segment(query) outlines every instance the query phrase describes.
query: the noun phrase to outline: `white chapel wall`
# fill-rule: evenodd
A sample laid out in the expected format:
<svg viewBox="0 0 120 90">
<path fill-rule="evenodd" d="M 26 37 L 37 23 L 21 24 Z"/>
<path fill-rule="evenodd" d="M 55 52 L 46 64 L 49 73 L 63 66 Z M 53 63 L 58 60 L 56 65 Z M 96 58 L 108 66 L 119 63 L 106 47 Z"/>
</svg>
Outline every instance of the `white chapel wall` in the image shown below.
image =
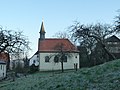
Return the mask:
<svg viewBox="0 0 120 90">
<path fill-rule="evenodd" d="M 40 55 L 40 66 L 39 67 L 40 71 L 54 70 L 61 70 L 61 62 L 57 63 L 54 62 L 54 59 L 55 53 L 42 53 L 38 54 Z M 63 66 L 64 64 L 64 69 L 74 69 L 74 64 L 78 63 L 76 64 L 78 64 L 77 67 L 79 68 L 79 54 L 75 53 L 77 54 L 74 53 L 70 53 L 72 54 L 72 57 L 67 57 L 67 62 L 64 62 Z M 45 57 L 47 56 L 51 56 L 53 57 L 51 57 L 49 62 L 45 62 Z M 54 56 L 52 56 L 52 55 L 53 55 Z"/>
</svg>

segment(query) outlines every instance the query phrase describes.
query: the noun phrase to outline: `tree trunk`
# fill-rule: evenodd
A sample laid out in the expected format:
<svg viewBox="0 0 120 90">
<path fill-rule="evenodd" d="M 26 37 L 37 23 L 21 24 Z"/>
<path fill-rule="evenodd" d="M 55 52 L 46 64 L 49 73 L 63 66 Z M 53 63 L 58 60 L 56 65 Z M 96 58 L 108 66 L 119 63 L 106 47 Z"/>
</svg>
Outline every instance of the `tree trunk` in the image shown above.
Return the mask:
<svg viewBox="0 0 120 90">
<path fill-rule="evenodd" d="M 61 63 L 61 67 L 63 73 L 64 71 L 63 64 L 63 60 Z"/>
<path fill-rule="evenodd" d="M 112 55 L 105 47 L 103 48 L 108 55 L 109 57 L 109 59 L 115 60 L 116 59 L 114 55 Z"/>
<path fill-rule="evenodd" d="M 97 37 L 92 35 L 93 36 L 89 35 L 88 36 L 88 37 L 92 37 L 96 39 L 98 42 L 98 44 L 99 42 L 106 53 L 107 53 L 111 60 L 112 58 L 112 60 L 116 59 L 114 55 L 113 55 L 106 49 L 106 45 L 103 43 L 101 39 Z"/>
<path fill-rule="evenodd" d="M 105 45 L 106 44 L 104 44 L 101 42 L 102 47 L 107 54 L 108 54 L 109 58 L 110 59 L 115 60 L 116 59 L 115 56 L 110 53 L 107 49 Z"/>
</svg>

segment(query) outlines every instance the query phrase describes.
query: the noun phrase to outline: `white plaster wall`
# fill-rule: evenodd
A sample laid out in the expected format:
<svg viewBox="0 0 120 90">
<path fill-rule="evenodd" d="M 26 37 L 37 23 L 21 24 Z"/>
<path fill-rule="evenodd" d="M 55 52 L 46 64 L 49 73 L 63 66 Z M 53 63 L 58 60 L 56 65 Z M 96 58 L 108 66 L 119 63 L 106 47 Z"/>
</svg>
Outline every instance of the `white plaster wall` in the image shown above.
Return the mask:
<svg viewBox="0 0 120 90">
<path fill-rule="evenodd" d="M 35 55 L 30 59 L 29 64 L 30 67 L 34 62 L 35 60 L 35 66 L 38 66 L 39 64 L 39 57 L 38 59 L 37 55 Z"/>
<path fill-rule="evenodd" d="M 6 77 L 6 64 L 0 64 L 0 78 L 2 78 Z"/>
<path fill-rule="evenodd" d="M 39 67 L 40 71 L 54 70 L 61 70 L 61 62 L 57 63 L 54 62 L 54 59 L 55 53 L 42 53 L 38 54 L 40 55 L 40 66 Z M 79 54 L 75 53 L 71 53 L 72 55 L 72 57 L 67 57 L 67 62 L 65 62 L 63 63 L 64 67 L 64 69 L 74 69 L 74 63 L 77 63 L 78 65 L 77 67 L 79 68 Z M 45 56 L 50 56 L 53 55 L 50 59 L 50 62 L 45 62 Z"/>
</svg>

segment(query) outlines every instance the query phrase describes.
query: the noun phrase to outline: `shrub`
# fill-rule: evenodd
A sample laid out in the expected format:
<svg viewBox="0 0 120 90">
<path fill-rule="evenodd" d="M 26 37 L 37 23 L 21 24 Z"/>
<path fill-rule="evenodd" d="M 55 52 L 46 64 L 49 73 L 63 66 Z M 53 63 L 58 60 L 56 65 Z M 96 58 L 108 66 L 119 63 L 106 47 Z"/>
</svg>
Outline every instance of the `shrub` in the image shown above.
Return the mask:
<svg viewBox="0 0 120 90">
<path fill-rule="evenodd" d="M 30 73 L 33 73 L 39 70 L 39 68 L 38 70 L 39 66 L 35 66 L 35 64 L 32 64 L 30 67 Z"/>
</svg>

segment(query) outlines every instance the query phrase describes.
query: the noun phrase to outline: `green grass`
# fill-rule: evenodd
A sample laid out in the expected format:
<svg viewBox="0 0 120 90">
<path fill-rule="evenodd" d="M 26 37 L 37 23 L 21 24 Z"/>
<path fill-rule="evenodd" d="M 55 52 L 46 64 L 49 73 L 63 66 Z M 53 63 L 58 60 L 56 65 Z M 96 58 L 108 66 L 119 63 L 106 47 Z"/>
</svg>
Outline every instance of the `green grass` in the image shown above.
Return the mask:
<svg viewBox="0 0 120 90">
<path fill-rule="evenodd" d="M 30 75 L 26 77 L 18 78 L 13 82 L 9 81 L 7 81 L 0 83 L 0 90 L 119 90 L 120 86 L 120 60 L 116 60 L 114 61 L 108 62 L 104 64 L 97 66 L 95 66 L 91 68 L 86 68 L 80 69 L 76 72 L 75 70 L 65 71 L 64 73 L 54 72 L 40 72 L 33 74 Z"/>
</svg>

